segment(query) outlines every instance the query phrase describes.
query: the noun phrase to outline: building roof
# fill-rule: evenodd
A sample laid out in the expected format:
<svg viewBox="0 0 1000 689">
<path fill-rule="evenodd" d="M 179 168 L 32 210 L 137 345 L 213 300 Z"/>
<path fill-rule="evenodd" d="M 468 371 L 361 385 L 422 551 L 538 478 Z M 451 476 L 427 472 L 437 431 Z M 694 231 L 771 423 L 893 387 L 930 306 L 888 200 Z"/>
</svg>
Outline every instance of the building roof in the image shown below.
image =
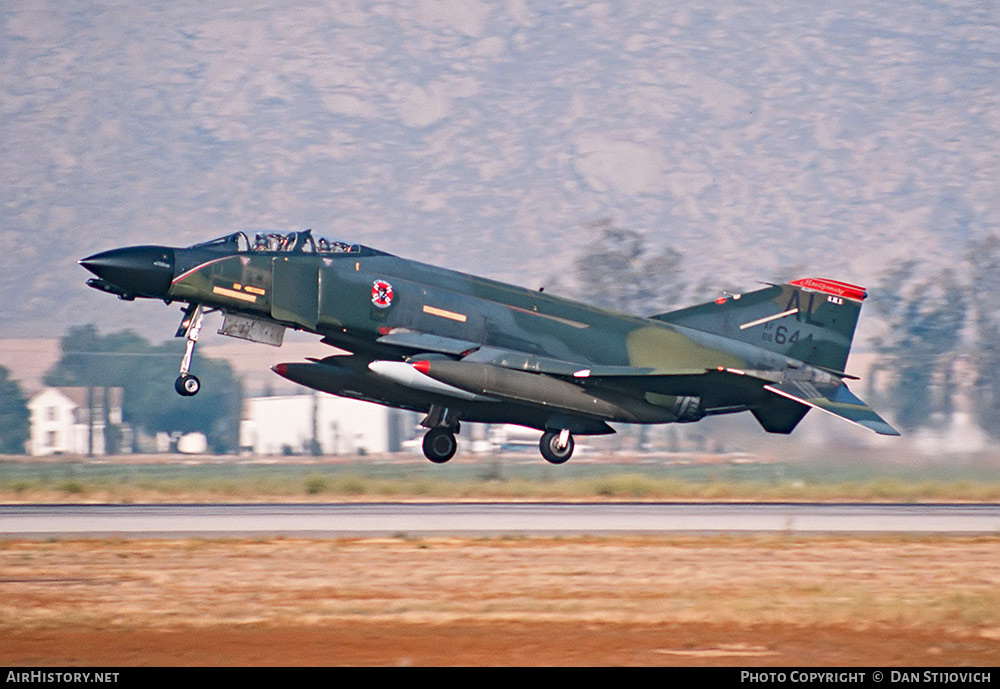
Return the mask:
<svg viewBox="0 0 1000 689">
<path fill-rule="evenodd" d="M 29 403 L 37 398 L 41 395 L 47 392 L 54 391 L 58 392 L 77 407 L 86 407 L 88 403 L 88 387 L 48 387 L 40 390 L 30 397 Z M 120 409 L 122 404 L 123 396 L 123 388 L 119 387 L 112 387 L 108 389 L 110 393 L 110 407 L 114 409 Z M 95 392 L 94 399 L 94 405 L 100 405 L 103 400 L 103 394 L 101 391 L 105 388 L 94 388 Z"/>
</svg>

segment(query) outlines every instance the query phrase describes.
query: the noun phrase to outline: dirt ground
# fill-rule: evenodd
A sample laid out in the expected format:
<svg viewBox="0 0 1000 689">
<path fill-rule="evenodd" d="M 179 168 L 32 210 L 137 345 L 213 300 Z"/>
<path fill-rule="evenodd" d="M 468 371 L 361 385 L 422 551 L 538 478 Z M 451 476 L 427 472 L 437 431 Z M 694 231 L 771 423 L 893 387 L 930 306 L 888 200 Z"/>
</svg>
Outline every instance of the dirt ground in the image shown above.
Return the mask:
<svg viewBox="0 0 1000 689">
<path fill-rule="evenodd" d="M 493 665 L 1000 666 L 1000 538 L 719 537 L 578 538 L 100 541 L 0 541 L 0 665 L 195 666 L 298 665 Z"/>
</svg>

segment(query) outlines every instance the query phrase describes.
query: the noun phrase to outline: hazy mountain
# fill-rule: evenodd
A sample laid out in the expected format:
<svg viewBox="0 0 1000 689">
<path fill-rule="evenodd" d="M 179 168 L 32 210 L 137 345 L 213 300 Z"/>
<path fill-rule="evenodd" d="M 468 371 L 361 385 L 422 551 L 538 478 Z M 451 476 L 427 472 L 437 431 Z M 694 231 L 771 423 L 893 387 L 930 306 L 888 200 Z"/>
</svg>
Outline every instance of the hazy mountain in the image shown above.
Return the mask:
<svg viewBox="0 0 1000 689">
<path fill-rule="evenodd" d="M 993 1 L 827 3 L 724 1 L 697 8 L 672 2 L 484 2 L 480 0 L 354 1 L 271 3 L 141 3 L 8 0 L 0 9 L 0 286 L 0 336 L 53 336 L 78 323 L 96 321 L 103 327 L 139 326 L 156 340 L 171 334 L 175 317 L 159 304 L 127 308 L 83 286 L 87 276 L 75 260 L 98 250 L 131 243 L 189 244 L 239 229 L 312 227 L 316 233 L 360 241 L 395 253 L 536 287 L 569 268 L 586 223 L 605 217 L 644 234 L 651 249 L 681 250 L 688 282 L 751 288 L 754 280 L 815 274 L 871 285 L 901 257 L 921 257 L 934 266 L 960 260 L 968 240 L 1000 228 L 1000 11 Z"/>
</svg>

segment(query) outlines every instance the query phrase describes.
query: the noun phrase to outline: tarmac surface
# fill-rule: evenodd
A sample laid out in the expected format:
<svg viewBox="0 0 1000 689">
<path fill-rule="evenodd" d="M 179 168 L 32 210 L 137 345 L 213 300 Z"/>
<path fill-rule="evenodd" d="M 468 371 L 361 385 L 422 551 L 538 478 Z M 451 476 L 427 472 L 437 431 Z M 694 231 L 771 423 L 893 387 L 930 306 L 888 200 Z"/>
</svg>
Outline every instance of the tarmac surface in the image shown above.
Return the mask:
<svg viewBox="0 0 1000 689">
<path fill-rule="evenodd" d="M 714 533 L 939 534 L 1000 534 L 1000 504 L 721 503 L 494 503 L 429 502 L 423 503 L 238 504 L 104 505 L 0 505 L 0 536 L 26 538 L 79 537 L 157 538 L 194 537 L 376 537 L 402 534 L 436 536 L 668 534 Z"/>
</svg>

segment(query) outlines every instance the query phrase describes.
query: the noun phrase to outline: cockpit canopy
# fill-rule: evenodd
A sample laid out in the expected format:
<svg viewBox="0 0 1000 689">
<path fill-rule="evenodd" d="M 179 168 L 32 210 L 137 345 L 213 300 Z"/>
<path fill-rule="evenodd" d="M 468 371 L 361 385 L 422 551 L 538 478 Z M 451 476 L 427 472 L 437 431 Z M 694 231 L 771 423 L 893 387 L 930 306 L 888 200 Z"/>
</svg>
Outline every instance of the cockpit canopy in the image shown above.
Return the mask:
<svg viewBox="0 0 1000 689">
<path fill-rule="evenodd" d="M 195 245 L 191 248 L 207 248 L 239 253 L 260 252 L 326 254 L 360 253 L 362 249 L 361 245 L 328 239 L 324 237 L 313 237 L 311 230 L 304 230 L 285 233 L 273 232 L 256 232 L 252 243 L 244 232 L 238 232 Z"/>
</svg>

